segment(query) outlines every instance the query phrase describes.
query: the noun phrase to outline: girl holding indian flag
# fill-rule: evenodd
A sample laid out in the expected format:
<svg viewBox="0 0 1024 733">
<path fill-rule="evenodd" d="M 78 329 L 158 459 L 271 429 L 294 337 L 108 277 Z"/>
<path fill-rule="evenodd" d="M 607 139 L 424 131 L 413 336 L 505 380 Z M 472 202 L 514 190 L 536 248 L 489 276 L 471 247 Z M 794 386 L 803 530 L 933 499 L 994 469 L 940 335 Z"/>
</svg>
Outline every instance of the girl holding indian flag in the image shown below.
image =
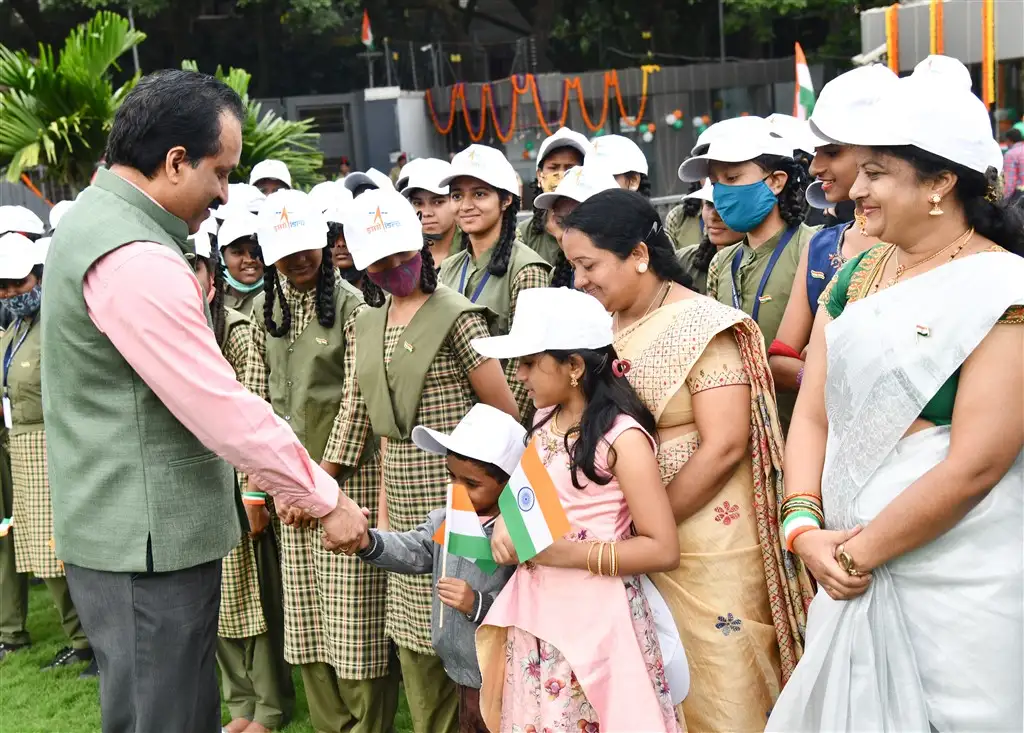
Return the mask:
<svg viewBox="0 0 1024 733">
<path fill-rule="evenodd" d="M 572 289 L 526 289 L 519 296 L 510 335 L 473 339 L 472 346 L 484 356 L 497 359 L 521 358 L 516 377 L 526 386 L 537 410 L 524 455 L 501 501 L 502 519 L 519 550 L 518 557 L 496 546 L 495 560 L 513 565 L 525 559 L 491 607 L 476 636 L 482 679 L 480 710 L 491 731 L 680 731 L 653 616 L 641 579 L 644 573 L 671 570 L 678 564 L 678 541 L 667 496 L 660 486 L 652 417 L 624 377 L 630 366 L 614 353 L 611 318 L 595 298 Z M 531 559 L 522 548 L 543 549 Z"/>
</svg>

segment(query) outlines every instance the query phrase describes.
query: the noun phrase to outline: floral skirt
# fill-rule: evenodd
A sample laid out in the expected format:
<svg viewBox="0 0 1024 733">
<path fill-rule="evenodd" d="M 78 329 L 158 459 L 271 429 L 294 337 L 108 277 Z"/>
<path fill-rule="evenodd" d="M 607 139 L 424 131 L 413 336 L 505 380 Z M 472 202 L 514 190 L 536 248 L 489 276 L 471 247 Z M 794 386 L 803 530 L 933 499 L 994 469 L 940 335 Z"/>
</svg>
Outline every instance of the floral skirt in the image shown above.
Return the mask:
<svg viewBox="0 0 1024 733">
<path fill-rule="evenodd" d="M 508 627 L 507 632 L 505 678 L 502 696 L 501 732 L 518 733 L 600 733 L 601 729 L 597 713 L 587 698 L 567 660 L 555 646 L 517 627 Z M 639 577 L 623 578 L 630 604 L 633 629 L 661 708 L 666 731 L 686 730 L 673 707 L 662 661 L 652 614 L 642 591 Z"/>
</svg>

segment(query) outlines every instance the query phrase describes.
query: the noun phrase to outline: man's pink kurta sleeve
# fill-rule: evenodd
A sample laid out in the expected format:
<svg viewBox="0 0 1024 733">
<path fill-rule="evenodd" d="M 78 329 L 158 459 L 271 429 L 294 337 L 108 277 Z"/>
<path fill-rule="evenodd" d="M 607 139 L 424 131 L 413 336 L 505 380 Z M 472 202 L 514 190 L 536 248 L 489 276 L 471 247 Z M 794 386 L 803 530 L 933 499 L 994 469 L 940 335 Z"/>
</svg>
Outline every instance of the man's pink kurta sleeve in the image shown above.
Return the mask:
<svg viewBox="0 0 1024 733">
<path fill-rule="evenodd" d="M 336 506 L 339 490 L 336 481 L 313 462 L 289 426 L 275 415 L 269 404 L 242 387 L 220 350 L 205 318 L 201 288 L 184 261 L 164 246 L 149 242 L 135 242 L 113 251 L 97 261 L 85 276 L 83 292 L 90 318 L 174 416 L 208 448 L 248 476 L 254 486 L 320 518 Z"/>
</svg>

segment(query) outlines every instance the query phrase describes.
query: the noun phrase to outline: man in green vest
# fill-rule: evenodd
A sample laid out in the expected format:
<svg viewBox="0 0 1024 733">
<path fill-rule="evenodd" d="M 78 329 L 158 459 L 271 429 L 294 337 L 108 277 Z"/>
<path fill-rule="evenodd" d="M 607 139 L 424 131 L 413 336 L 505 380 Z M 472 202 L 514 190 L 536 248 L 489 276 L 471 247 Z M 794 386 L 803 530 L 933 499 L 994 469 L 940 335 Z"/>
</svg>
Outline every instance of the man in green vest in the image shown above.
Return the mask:
<svg viewBox="0 0 1024 733">
<path fill-rule="evenodd" d="M 231 465 L 250 477 L 251 487 L 274 495 L 279 514 L 301 510 L 320 519 L 327 550 L 354 550 L 367 526 L 361 511 L 311 459 L 285 420 L 277 418 L 268 404 L 242 387 L 218 348 L 201 288 L 186 259 L 188 234 L 196 232 L 211 206 L 227 203 L 227 181 L 240 159 L 243 106 L 237 94 L 213 77 L 186 71 L 162 71 L 143 78 L 117 111 L 107 143 L 107 165 L 78 199 L 50 244 L 42 311 L 42 378 L 56 555 L 64 562 L 71 594 L 99 661 L 103 733 L 146 731 L 218 732 L 220 713 L 214 653 L 220 596 L 221 560 L 241 539 L 241 504 Z M 281 225 L 300 227 L 298 219 Z"/>
</svg>

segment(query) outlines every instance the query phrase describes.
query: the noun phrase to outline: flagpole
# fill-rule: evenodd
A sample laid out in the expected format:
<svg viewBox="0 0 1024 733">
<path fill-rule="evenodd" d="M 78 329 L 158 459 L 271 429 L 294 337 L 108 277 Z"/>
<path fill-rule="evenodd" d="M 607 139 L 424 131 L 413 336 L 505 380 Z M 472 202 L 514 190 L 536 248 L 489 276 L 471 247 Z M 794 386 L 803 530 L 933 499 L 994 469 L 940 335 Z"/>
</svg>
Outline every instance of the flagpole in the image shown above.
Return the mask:
<svg viewBox="0 0 1024 733">
<path fill-rule="evenodd" d="M 450 534 L 453 497 L 453 486 L 451 482 L 447 484 L 444 541 L 442 547 L 442 560 L 441 579 L 446 578 L 446 572 L 448 548 L 450 539 Z M 444 610 L 444 604 L 439 602 L 439 628 L 443 628 Z"/>
</svg>

